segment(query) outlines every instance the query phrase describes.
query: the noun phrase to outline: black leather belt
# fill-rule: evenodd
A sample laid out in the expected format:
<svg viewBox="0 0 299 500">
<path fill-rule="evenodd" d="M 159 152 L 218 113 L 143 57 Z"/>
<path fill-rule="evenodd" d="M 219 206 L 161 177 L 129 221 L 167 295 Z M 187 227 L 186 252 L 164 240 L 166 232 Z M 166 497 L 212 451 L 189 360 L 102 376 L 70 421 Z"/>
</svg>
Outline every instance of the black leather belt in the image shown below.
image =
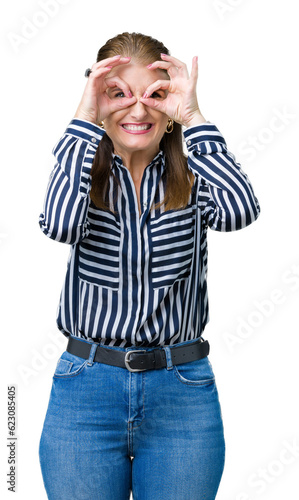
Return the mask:
<svg viewBox="0 0 299 500">
<path fill-rule="evenodd" d="M 164 349 L 160 346 L 149 351 L 140 349 L 138 350 L 122 351 L 111 348 L 107 348 L 99 344 L 95 354 L 94 361 L 125 368 L 132 372 L 136 372 L 167 367 L 166 354 Z M 209 354 L 209 344 L 207 340 L 199 339 L 186 345 L 174 346 L 169 346 L 173 365 L 176 365 L 201 359 L 205 357 Z M 85 359 L 89 358 L 92 343 L 70 336 L 68 341 L 67 350 L 70 353 Z"/>
</svg>

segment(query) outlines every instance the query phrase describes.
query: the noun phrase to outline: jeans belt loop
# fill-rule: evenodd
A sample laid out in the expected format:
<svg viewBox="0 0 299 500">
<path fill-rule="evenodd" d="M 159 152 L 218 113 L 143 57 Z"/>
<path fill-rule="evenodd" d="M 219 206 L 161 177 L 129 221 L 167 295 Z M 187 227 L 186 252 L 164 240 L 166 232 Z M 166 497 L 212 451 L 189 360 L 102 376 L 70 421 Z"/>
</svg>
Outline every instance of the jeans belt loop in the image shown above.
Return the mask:
<svg viewBox="0 0 299 500">
<path fill-rule="evenodd" d="M 171 347 L 165 346 L 163 348 L 164 352 L 165 351 L 167 366 L 167 370 L 173 369 L 172 358 L 170 348 Z"/>
<path fill-rule="evenodd" d="M 92 366 L 94 362 L 94 358 L 96 353 L 97 348 L 99 344 L 95 343 L 92 343 L 87 364 L 88 366 Z"/>
</svg>

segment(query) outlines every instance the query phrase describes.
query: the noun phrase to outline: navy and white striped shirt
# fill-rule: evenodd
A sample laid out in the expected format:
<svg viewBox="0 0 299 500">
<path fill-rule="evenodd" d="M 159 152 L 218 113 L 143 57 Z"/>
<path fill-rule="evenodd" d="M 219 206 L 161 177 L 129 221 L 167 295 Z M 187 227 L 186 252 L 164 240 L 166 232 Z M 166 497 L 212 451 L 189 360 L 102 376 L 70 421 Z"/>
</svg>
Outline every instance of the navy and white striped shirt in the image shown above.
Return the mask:
<svg viewBox="0 0 299 500">
<path fill-rule="evenodd" d="M 207 227 L 220 231 L 231 231 L 241 229 L 255 220 L 259 214 L 259 205 L 248 178 L 227 148 L 225 141 L 216 126 L 209 122 L 184 130 L 188 154 L 188 165 L 195 177 L 194 183 L 187 207 L 183 209 L 166 211 L 164 207 L 154 208 L 164 197 L 164 182 L 162 175 L 165 168 L 164 154 L 162 150 L 145 169 L 141 185 L 140 200 L 142 212 L 140 216 L 134 184 L 129 172 L 123 165 L 120 157 L 114 154 L 108 190 L 110 210 L 100 210 L 90 201 L 91 168 L 98 145 L 105 132 L 93 123 L 75 118 L 70 123 L 65 133 L 53 149 L 56 163 L 48 184 L 43 212 L 40 216 L 40 227 L 48 237 L 71 245 L 66 276 L 59 303 L 57 320 L 58 328 L 66 335 L 95 339 L 103 345 L 127 347 L 133 345 L 159 346 L 173 344 L 199 338 L 208 322 L 207 265 Z"/>
</svg>

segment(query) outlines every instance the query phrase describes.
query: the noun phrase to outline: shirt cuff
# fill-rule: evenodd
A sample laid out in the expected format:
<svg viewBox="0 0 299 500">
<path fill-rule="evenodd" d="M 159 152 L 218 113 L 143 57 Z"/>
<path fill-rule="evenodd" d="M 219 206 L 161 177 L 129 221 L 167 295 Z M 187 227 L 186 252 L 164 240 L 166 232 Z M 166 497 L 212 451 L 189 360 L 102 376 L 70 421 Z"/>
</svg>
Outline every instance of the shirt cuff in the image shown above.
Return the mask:
<svg viewBox="0 0 299 500">
<path fill-rule="evenodd" d="M 94 147 L 98 147 L 99 143 L 104 135 L 105 131 L 97 125 L 93 123 L 86 120 L 74 118 L 70 123 L 66 129 L 65 133 L 84 140 L 88 142 L 94 146 Z"/>
<path fill-rule="evenodd" d="M 196 151 L 201 154 L 207 154 L 209 153 L 227 151 L 226 143 L 224 138 L 216 126 L 209 122 L 208 122 L 195 126 L 193 126 L 188 128 L 183 132 L 188 152 Z"/>
</svg>

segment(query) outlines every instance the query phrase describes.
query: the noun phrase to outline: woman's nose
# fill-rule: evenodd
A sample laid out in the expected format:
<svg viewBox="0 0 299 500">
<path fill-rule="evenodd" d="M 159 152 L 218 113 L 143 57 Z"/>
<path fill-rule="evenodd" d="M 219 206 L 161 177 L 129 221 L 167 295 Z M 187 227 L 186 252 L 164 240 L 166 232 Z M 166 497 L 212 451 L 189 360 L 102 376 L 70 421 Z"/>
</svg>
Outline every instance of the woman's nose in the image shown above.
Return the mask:
<svg viewBox="0 0 299 500">
<path fill-rule="evenodd" d="M 144 118 L 147 114 L 147 110 L 145 105 L 137 99 L 136 103 L 131 106 L 131 113 L 132 117 L 139 121 Z"/>
</svg>

